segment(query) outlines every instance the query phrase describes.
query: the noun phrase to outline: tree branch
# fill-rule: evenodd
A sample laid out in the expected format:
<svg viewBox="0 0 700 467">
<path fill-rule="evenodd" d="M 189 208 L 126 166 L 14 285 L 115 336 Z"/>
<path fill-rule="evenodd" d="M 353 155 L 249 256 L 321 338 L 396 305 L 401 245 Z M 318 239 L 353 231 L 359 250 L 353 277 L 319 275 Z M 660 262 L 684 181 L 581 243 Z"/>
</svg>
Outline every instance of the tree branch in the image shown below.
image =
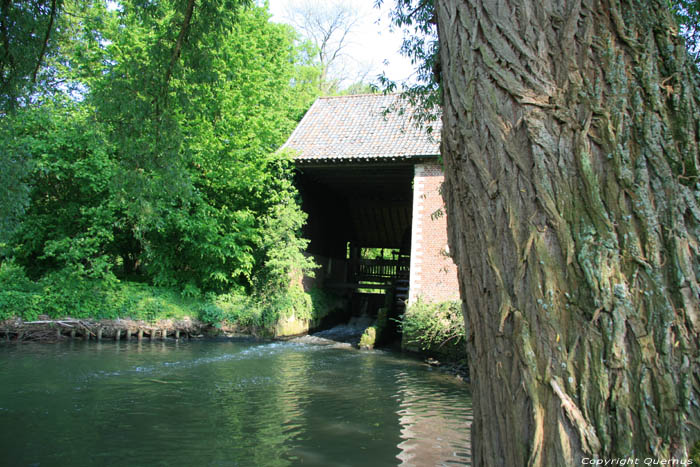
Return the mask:
<svg viewBox="0 0 700 467">
<path fill-rule="evenodd" d="M 10 48 L 8 27 L 9 17 L 10 0 L 3 0 L 2 5 L 2 10 L 0 20 L 0 28 L 2 35 L 3 45 L 5 53 L 3 62 L 5 62 L 12 66 L 14 61 Z"/>
<path fill-rule="evenodd" d="M 174 47 L 169 66 L 166 71 L 165 80 L 165 84 L 166 88 L 171 77 L 173 69 L 180 56 L 184 39 L 190 24 L 195 4 L 195 0 L 189 0 L 178 38 Z"/>
<path fill-rule="evenodd" d="M 428 0 L 422 0 L 415 9 L 406 15 L 408 17 L 406 18 L 411 18 L 420 10 L 428 5 Z"/>
<path fill-rule="evenodd" d="M 57 6 L 57 0 L 52 0 L 51 7 L 49 22 L 48 26 L 40 52 L 38 58 L 37 63 L 32 75 L 32 83 L 35 84 L 38 72 L 41 66 L 42 61 L 48 47 L 48 43 L 50 39 L 51 32 L 55 18 L 56 14 Z"/>
</svg>

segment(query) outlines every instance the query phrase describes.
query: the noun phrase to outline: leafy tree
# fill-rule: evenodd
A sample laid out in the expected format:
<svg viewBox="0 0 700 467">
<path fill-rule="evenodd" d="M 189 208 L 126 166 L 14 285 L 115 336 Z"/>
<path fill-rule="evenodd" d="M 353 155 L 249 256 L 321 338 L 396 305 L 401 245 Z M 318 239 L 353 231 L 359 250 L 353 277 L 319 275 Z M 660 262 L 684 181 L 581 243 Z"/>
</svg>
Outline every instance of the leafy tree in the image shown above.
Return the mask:
<svg viewBox="0 0 700 467">
<path fill-rule="evenodd" d="M 30 181 L 27 176 L 34 154 L 30 152 L 31 146 L 17 146 L 15 136 L 6 131 L 28 114 L 21 111 L 38 106 L 55 97 L 70 96 L 77 99 L 85 89 L 85 84 L 76 78 L 84 76 L 91 67 L 86 66 L 85 55 L 93 55 L 92 63 L 99 63 L 100 39 L 99 26 L 106 11 L 105 5 L 98 0 L 37 0 L 29 2 L 3 2 L 0 6 L 0 40 L 2 44 L 0 56 L 0 113 L 3 129 L 8 140 L 0 148 L 0 238 L 0 255 L 8 254 L 1 245 L 8 240 L 20 222 L 23 213 L 29 202 Z M 81 63 L 83 67 L 75 67 L 76 59 Z"/>
<path fill-rule="evenodd" d="M 17 260 L 36 278 L 49 271 L 66 267 L 92 274 L 105 274 L 110 270 L 109 245 L 112 240 L 112 225 L 115 220 L 110 204 L 110 181 L 118 172 L 101 126 L 96 123 L 88 108 L 70 103 L 48 103 L 40 108 L 25 108 L 13 118 L 3 122 L 0 138 L 9 154 L 33 154 L 32 163 L 28 178 L 32 184 L 29 206 L 14 235 L 12 247 Z"/>
<path fill-rule="evenodd" d="M 295 33 L 290 27 L 271 23 L 264 8 L 247 7 L 244 2 L 122 1 L 115 10 L 100 2 L 65 2 L 60 52 L 45 62 L 67 86 L 44 95 L 2 122 L 1 140 L 8 156 L 16 159 L 27 153 L 33 168 L 23 180 L 31 190 L 31 202 L 18 231 L 7 245 L 33 278 L 66 268 L 76 273 L 107 277 L 112 271 L 123 277 L 186 289 L 188 293 L 267 290 L 271 287 L 283 291 L 292 269 L 310 266 L 301 253 L 305 243 L 296 236 L 303 219 L 291 181 L 291 164 L 285 155 L 274 153 L 316 96 L 317 71 L 305 50 L 294 45 Z"/>
<path fill-rule="evenodd" d="M 62 6 L 61 0 L 52 0 L 28 2 L 11 2 L 7 0 L 0 3 L 0 118 L 5 117 L 28 99 L 41 77 L 42 64 L 54 48 L 55 40 L 56 19 Z M 4 148 L 0 148 L 0 244 L 0 253 L 2 253 L 2 246 L 14 229 L 28 202 L 28 187 L 20 181 L 28 169 L 27 162 L 29 155 L 25 153 L 11 152 Z"/>
<path fill-rule="evenodd" d="M 6 146 L 0 149 L 0 258 L 6 254 L 4 247 L 19 223 L 29 201 L 29 187 L 22 181 L 27 174 L 29 154 L 21 149 L 15 152 L 10 152 Z"/>
<path fill-rule="evenodd" d="M 63 4 L 62 0 L 36 0 L 24 2 L 14 2 L 3 0 L 0 5 L 0 114 L 4 114 L 27 102 L 36 86 L 47 76 L 43 76 L 45 59 L 56 50 L 56 32 L 58 20 Z"/>
<path fill-rule="evenodd" d="M 291 168 L 282 156 L 274 153 L 294 127 L 297 120 L 316 95 L 312 80 L 304 78 L 309 69 L 303 62 L 298 65 L 301 56 L 293 44 L 294 32 L 286 26 L 271 24 L 267 13 L 261 9 L 252 9 L 241 14 L 233 28 L 224 38 L 212 37 L 211 51 L 216 43 L 221 44 L 211 55 L 206 77 L 186 78 L 187 83 L 198 82 L 195 89 L 183 88 L 179 94 L 191 92 L 194 97 L 181 109 L 183 146 L 188 155 L 193 194 L 208 206 L 205 210 L 179 214 L 185 217 L 173 225 L 192 225 L 194 212 L 206 213 L 197 227 L 203 228 L 209 218 L 215 223 L 205 230 L 209 242 L 196 241 L 183 251 L 197 251 L 196 245 L 209 245 L 213 250 L 204 255 L 199 247 L 200 265 L 207 257 L 216 261 L 194 276 L 212 280 L 199 285 L 216 291 L 235 284 L 251 287 L 256 264 L 262 264 L 273 249 L 282 248 L 283 244 L 264 245 L 263 237 L 270 227 L 269 219 L 276 216 L 279 204 L 289 205 L 287 216 L 301 216 L 298 206 L 289 196 Z M 176 266 L 157 255 L 150 259 L 150 264 L 157 264 L 161 274 L 179 270 L 192 272 L 197 270 L 197 260 L 178 253 L 175 258 L 186 263 Z M 161 244 L 166 257 L 170 254 L 173 240 L 182 237 L 170 231 L 161 242 L 150 241 L 152 255 Z M 200 75 L 203 67 L 192 65 L 192 74 Z M 191 238 L 185 229 L 181 236 Z M 300 225 L 289 234 L 298 231 Z"/>
</svg>

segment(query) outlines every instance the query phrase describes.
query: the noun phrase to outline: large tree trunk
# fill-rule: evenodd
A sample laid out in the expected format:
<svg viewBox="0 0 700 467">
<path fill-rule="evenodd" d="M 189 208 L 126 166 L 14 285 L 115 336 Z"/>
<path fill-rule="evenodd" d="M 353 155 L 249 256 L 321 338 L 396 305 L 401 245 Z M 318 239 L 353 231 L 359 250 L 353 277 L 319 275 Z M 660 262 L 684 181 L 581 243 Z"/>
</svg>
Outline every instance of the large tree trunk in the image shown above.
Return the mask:
<svg viewBox="0 0 700 467">
<path fill-rule="evenodd" d="M 700 192 L 698 150 L 699 127 L 697 78 L 664 0 L 437 0 L 444 96 L 442 145 L 446 169 L 446 197 L 451 249 L 458 265 L 467 326 L 474 402 L 473 453 L 475 466 L 578 466 L 585 457 L 618 458 L 686 458 L 689 445 L 700 438 L 699 338 L 700 324 Z"/>
</svg>

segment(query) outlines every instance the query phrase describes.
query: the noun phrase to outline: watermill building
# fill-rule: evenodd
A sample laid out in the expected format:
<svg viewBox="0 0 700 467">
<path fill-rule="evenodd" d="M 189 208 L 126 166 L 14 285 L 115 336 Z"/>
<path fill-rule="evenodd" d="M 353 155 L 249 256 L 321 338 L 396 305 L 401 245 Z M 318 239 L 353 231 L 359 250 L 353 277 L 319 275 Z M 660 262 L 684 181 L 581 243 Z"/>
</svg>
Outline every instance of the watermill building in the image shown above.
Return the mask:
<svg viewBox="0 0 700 467">
<path fill-rule="evenodd" d="M 358 293 L 369 290 L 384 292 L 409 303 L 419 299 L 430 301 L 455 300 L 459 296 L 456 268 L 448 252 L 446 222 L 440 187 L 444 178 L 439 159 L 440 121 L 433 123 L 433 132 L 417 127 L 413 118 L 414 110 L 397 96 L 378 94 L 319 98 L 308 111 L 283 148 L 294 152 L 297 173 L 296 182 L 302 197 L 302 207 L 309 216 L 303 234 L 310 240 L 308 251 L 321 267 L 313 280 L 318 286 Z"/>
</svg>

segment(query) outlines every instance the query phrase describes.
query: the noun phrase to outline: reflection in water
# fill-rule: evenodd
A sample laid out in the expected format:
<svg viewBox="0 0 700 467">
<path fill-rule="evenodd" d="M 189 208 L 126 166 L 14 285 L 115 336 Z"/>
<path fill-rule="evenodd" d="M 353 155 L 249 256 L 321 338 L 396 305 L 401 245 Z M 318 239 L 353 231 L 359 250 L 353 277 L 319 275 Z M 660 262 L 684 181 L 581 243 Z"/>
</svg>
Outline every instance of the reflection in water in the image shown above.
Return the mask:
<svg viewBox="0 0 700 467">
<path fill-rule="evenodd" d="M 0 465 L 178 465 L 325 466 L 458 465 L 466 464 L 469 456 L 468 433 L 471 401 L 464 385 L 415 361 L 383 352 L 367 352 L 305 343 L 202 341 L 194 342 L 67 343 L 63 344 L 0 345 Z"/>
<path fill-rule="evenodd" d="M 402 371 L 398 376 L 398 391 L 401 396 L 401 408 L 398 412 L 400 418 L 402 442 L 398 446 L 402 451 L 397 457 L 402 461 L 401 466 L 454 465 L 468 465 L 471 457 L 471 447 L 467 436 L 472 420 L 472 410 L 469 396 L 455 392 L 437 394 L 413 376 Z"/>
</svg>

